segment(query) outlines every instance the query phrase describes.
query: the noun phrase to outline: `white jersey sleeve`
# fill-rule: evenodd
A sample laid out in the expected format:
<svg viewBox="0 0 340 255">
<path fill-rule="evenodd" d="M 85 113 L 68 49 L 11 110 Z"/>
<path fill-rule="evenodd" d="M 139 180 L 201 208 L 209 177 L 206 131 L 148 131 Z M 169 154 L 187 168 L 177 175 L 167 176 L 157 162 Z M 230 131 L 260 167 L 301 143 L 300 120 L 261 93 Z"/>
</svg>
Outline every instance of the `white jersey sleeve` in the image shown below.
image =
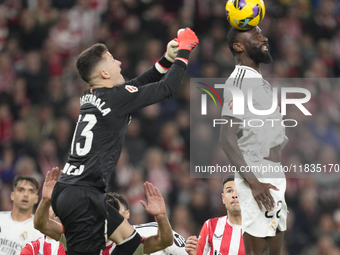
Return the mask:
<svg viewBox="0 0 340 255">
<path fill-rule="evenodd" d="M 174 243 L 170 246 L 163 250 L 162 250 L 151 254 L 154 255 L 171 255 L 169 254 L 175 255 L 179 255 L 183 254 L 184 255 L 188 255 L 185 251 L 185 239 L 180 235 L 177 232 L 173 231 L 174 241 Z M 151 223 L 142 224 L 133 226 L 139 234 L 143 237 L 147 237 L 152 236 L 157 234 L 158 230 L 158 226 L 156 222 L 149 222 Z"/>
</svg>

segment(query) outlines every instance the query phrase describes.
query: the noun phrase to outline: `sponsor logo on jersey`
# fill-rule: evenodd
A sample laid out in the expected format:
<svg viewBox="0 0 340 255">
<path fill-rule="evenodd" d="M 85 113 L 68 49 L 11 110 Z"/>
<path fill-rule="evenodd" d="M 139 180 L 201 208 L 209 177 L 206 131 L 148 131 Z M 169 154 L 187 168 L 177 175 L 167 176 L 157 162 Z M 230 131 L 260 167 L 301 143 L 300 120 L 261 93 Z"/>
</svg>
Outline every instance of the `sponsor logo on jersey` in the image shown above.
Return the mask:
<svg viewBox="0 0 340 255">
<path fill-rule="evenodd" d="M 18 255 L 23 248 L 23 245 L 20 244 L 14 241 L 6 239 L 7 238 L 0 238 L 0 254 L 15 254 L 17 249 L 18 253 Z M 27 233 L 26 231 L 26 235 L 28 235 Z M 26 237 L 27 239 L 27 236 Z"/>
<path fill-rule="evenodd" d="M 84 165 L 80 165 L 78 169 L 76 166 L 72 165 L 71 165 L 68 163 L 66 163 L 65 167 L 64 165 L 63 173 L 69 175 L 81 175 L 83 172 L 85 168 L 85 166 Z"/>
<path fill-rule="evenodd" d="M 138 88 L 134 86 L 130 85 L 125 85 L 125 89 L 129 91 L 131 93 L 137 92 L 138 90 Z"/>
<path fill-rule="evenodd" d="M 214 238 L 217 239 L 221 239 L 223 235 L 224 234 L 219 235 L 219 236 L 215 234 L 214 233 Z"/>
</svg>

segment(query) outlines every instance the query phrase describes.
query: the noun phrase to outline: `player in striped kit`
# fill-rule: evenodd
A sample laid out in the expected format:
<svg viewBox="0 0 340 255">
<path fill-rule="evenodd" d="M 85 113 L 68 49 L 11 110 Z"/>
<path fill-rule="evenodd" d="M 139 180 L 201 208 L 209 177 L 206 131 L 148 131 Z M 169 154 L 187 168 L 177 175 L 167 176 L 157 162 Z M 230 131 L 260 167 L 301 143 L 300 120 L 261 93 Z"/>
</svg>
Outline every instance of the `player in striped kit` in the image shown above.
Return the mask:
<svg viewBox="0 0 340 255">
<path fill-rule="evenodd" d="M 65 250 L 61 242 L 57 241 L 50 237 L 46 236 L 44 236 L 34 241 L 28 242 L 21 252 L 20 255 L 66 255 Z M 59 218 L 55 216 L 55 215 L 51 206 L 49 209 L 49 218 L 55 221 L 60 222 Z"/>
<path fill-rule="evenodd" d="M 233 174 L 223 178 L 223 186 L 222 201 L 227 210 L 227 215 L 222 217 L 209 219 L 203 224 L 198 240 L 196 236 L 189 237 L 185 245 L 185 249 L 189 255 L 221 255 L 219 254 L 228 255 L 244 255 L 245 251 L 243 241 L 241 225 L 241 210 L 239 205 L 237 192 L 235 186 Z"/>
<path fill-rule="evenodd" d="M 35 241 L 28 242 L 19 255 L 64 255 L 66 254 L 64 249 L 61 243 L 45 236 L 44 236 Z"/>
</svg>

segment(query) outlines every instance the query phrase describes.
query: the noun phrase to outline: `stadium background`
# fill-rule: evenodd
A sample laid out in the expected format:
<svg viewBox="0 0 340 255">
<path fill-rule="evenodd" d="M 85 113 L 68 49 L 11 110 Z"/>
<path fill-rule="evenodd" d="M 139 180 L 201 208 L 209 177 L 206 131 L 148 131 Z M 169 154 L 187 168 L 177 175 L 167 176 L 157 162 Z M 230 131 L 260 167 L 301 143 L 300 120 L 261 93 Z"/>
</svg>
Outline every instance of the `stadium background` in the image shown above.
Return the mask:
<svg viewBox="0 0 340 255">
<path fill-rule="evenodd" d="M 16 174 L 33 175 L 42 183 L 46 172 L 54 166 L 64 166 L 79 110 L 79 97 L 87 86 L 80 79 L 75 68 L 75 59 L 79 52 L 95 42 L 106 43 L 114 57 L 122 62 L 122 72 L 126 79 L 134 77 L 153 65 L 164 52 L 168 41 L 175 37 L 179 28 L 189 26 L 195 31 L 200 39 L 200 45 L 191 55 L 187 78 L 182 90 L 175 98 L 146 108 L 135 113 L 127 132 L 125 145 L 116 170 L 111 179 L 108 190 L 123 194 L 131 205 L 132 214 L 131 223 L 136 224 L 150 220 L 139 203 L 139 199 L 144 199 L 143 182 L 149 180 L 160 189 L 165 198 L 172 227 L 186 238 L 194 234 L 198 235 L 201 227 L 207 218 L 225 215 L 225 209 L 221 202 L 221 179 L 190 179 L 189 168 L 189 77 L 228 77 L 234 67 L 234 61 L 225 40 L 229 28 L 225 16 L 225 1 L 215 0 L 59 0 L 0 0 L 0 140 L 1 144 L 0 165 L 0 210 L 11 210 L 10 192 L 12 180 Z M 270 50 L 274 60 L 274 64 L 263 66 L 263 77 L 316 78 L 338 78 L 340 73 L 340 2 L 335 0 L 265 0 L 266 16 L 260 27 L 269 40 Z M 285 241 L 285 254 L 340 255 L 340 178 L 327 178 L 289 179 L 286 195 L 290 213 Z M 283 152 L 283 164 L 320 163 L 340 163 L 340 81 L 331 85 L 314 84 L 309 88 L 312 93 L 313 121 L 301 119 L 297 128 L 286 131 L 290 141 Z"/>
</svg>

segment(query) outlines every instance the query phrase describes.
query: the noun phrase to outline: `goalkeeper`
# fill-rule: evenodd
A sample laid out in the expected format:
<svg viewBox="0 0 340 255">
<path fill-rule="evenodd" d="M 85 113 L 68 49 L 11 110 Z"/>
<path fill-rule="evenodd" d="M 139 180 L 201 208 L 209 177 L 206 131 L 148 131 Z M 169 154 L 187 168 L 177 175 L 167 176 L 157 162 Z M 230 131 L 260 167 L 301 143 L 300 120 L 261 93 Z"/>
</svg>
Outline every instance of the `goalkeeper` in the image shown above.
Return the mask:
<svg viewBox="0 0 340 255">
<path fill-rule="evenodd" d="M 113 58 L 104 44 L 96 44 L 82 52 L 77 58 L 77 67 L 79 74 L 89 87 L 80 98 L 80 113 L 73 137 L 67 163 L 53 190 L 51 202 L 54 211 L 64 225 L 69 255 L 82 254 L 99 254 L 100 250 L 105 248 L 105 237 L 118 244 L 112 254 L 131 255 L 141 242 L 141 237 L 118 212 L 105 202 L 104 195 L 108 180 L 119 158 L 128 124 L 130 121 L 132 112 L 143 107 L 159 102 L 171 97 L 178 91 L 184 80 L 190 52 L 199 42 L 197 37 L 191 29 L 187 28 L 179 31 L 177 41 L 169 43 L 167 53 L 152 67 L 135 79 L 125 82 L 120 69 L 121 62 Z M 176 56 L 176 47 L 178 51 Z"/>
</svg>

